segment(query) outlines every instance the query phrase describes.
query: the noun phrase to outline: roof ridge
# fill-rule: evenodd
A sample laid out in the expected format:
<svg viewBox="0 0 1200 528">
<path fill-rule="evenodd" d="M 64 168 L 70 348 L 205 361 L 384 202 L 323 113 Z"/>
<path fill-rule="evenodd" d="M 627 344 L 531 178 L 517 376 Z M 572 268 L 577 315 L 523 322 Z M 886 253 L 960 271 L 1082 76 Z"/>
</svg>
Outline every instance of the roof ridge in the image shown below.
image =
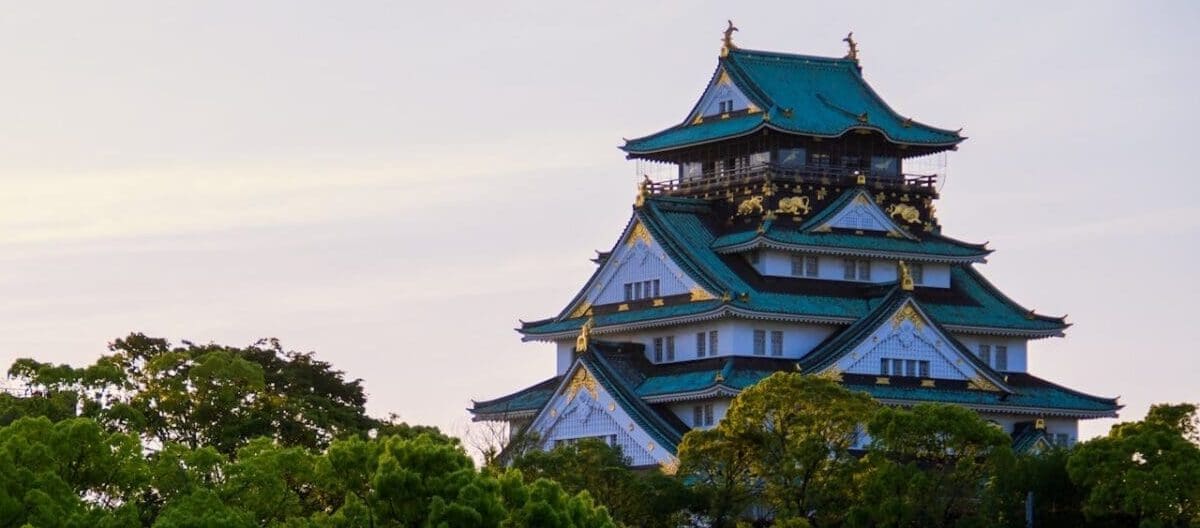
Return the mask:
<svg viewBox="0 0 1200 528">
<path fill-rule="evenodd" d="M 1113 404 L 1123 408 L 1125 406 L 1118 403 L 1120 396 L 1110 398 L 1091 394 L 1067 387 L 1032 374 L 1028 372 L 1021 372 L 1009 374 L 1018 374 L 1032 379 L 1055 388 L 1086 399 L 1090 399 L 1094 401 Z"/>
</svg>

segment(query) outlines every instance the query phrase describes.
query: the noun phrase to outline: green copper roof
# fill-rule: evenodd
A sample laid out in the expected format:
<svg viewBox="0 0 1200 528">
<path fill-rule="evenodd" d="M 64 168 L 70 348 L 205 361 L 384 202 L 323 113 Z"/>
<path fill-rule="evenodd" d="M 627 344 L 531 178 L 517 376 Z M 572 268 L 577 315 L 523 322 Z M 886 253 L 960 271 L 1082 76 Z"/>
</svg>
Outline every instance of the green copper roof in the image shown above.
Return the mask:
<svg viewBox="0 0 1200 528">
<path fill-rule="evenodd" d="M 728 251 L 743 245 L 755 243 L 757 238 L 763 241 L 776 242 L 772 246 L 799 251 L 818 251 L 822 249 L 845 252 L 852 250 L 908 255 L 927 256 L 933 259 L 973 260 L 981 259 L 992 252 L 988 249 L 937 235 L 929 235 L 920 241 L 885 236 L 884 234 L 853 234 L 841 232 L 811 233 L 780 225 L 780 221 L 772 223 L 765 233 L 759 234 L 755 229 L 723 235 L 714 240 L 713 249 L 719 252 Z"/>
<path fill-rule="evenodd" d="M 596 343 L 588 351 L 580 356 L 580 360 L 637 425 L 672 455 L 676 454 L 676 448 L 687 428 L 666 410 L 664 415 L 652 408 L 638 396 L 634 390 L 617 370 L 609 362 L 603 349 L 605 345 Z"/>
<path fill-rule="evenodd" d="M 711 214 L 708 203 L 697 199 L 651 197 L 634 213 L 670 257 L 688 276 L 717 296 L 729 291 L 731 298 L 727 303 L 718 299 L 594 315 L 594 326 L 601 331 L 607 326 L 647 323 L 679 317 L 692 317 L 716 312 L 723 309 L 799 318 L 851 322 L 870 314 L 892 286 L 805 279 L 762 279 L 737 256 L 718 254 L 712 247 L 717 238 L 707 220 Z M 969 265 L 953 265 L 951 269 L 951 289 L 918 288 L 915 295 L 928 314 L 943 325 L 969 327 L 1000 332 L 1052 334 L 1068 326 L 1060 319 L 1034 315 L 1002 295 Z M 527 337 L 577 331 L 587 318 L 561 315 L 555 318 L 525 323 L 520 330 Z M 794 284 L 796 289 L 779 288 L 780 283 Z"/>
<path fill-rule="evenodd" d="M 651 153 L 741 136 L 763 128 L 814 136 L 837 137 L 851 130 L 861 129 L 878 131 L 893 143 L 937 147 L 950 147 L 965 139 L 956 132 L 932 127 L 908 119 L 893 111 L 864 80 L 858 64 L 852 60 L 737 49 L 720 59 L 714 79 L 723 71 L 728 73 L 734 84 L 758 106 L 766 111 L 724 119 L 710 117 L 697 124 L 690 121 L 648 136 L 627 141 L 623 149 L 631 154 Z"/>
<path fill-rule="evenodd" d="M 509 395 L 491 400 L 479 402 L 473 402 L 473 406 L 469 411 L 477 415 L 502 415 L 506 414 L 537 411 L 549 400 L 562 380 L 562 376 L 555 376 Z"/>
</svg>

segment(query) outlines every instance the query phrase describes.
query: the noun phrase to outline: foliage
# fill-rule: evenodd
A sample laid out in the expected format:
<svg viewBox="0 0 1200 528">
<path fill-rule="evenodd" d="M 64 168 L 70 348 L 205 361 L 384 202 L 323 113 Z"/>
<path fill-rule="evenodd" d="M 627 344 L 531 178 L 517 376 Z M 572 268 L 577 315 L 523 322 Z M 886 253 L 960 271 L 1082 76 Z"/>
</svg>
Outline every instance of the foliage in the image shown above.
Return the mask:
<svg viewBox="0 0 1200 528">
<path fill-rule="evenodd" d="M 1200 522 L 1200 449 L 1194 441 L 1197 408 L 1194 404 L 1153 405 L 1144 421 L 1114 425 L 1107 436 L 1086 442 L 1078 446 L 1068 462 L 1067 467 L 1071 479 L 1085 490 L 1083 512 L 1091 519 L 1110 519 L 1123 525 L 1143 527 L 1188 526 Z"/>
<path fill-rule="evenodd" d="M 869 526 L 910 526 L 917 527 L 980 526 L 988 519 L 1003 523 L 1005 511 L 986 511 L 989 499 L 997 494 L 996 478 L 1014 464 L 1010 437 L 1000 429 L 988 423 L 973 411 L 958 406 L 922 404 L 908 410 L 900 408 L 882 408 L 869 423 L 868 428 L 872 441 L 864 462 L 865 469 L 859 476 L 862 494 L 852 510 L 852 525 Z"/>
<path fill-rule="evenodd" d="M 681 512 L 690 504 L 690 496 L 683 483 L 655 469 L 637 471 L 629 469 L 629 459 L 622 454 L 619 448 L 614 448 L 597 439 L 586 439 L 548 451 L 532 450 L 515 459 L 511 466 L 521 471 L 528 481 L 543 478 L 559 482 L 568 493 L 586 491 L 610 512 L 614 519 L 625 525 L 651 528 L 679 526 L 683 521 Z"/>
<path fill-rule="evenodd" d="M 341 372 L 308 354 L 284 351 L 277 340 L 264 340 L 244 348 L 187 343 L 177 347 L 162 339 L 133 334 L 108 346 L 112 353 L 83 368 L 41 363 L 31 359 L 18 359 L 9 370 L 9 376 L 21 380 L 38 398 L 20 398 L 20 410 L 12 398 L 0 401 L 0 421 L 17 414 L 46 416 L 56 419 L 76 415 L 91 417 L 111 428 L 136 434 L 160 444 L 181 443 L 193 449 L 208 445 L 223 453 L 232 454 L 251 437 L 268 436 L 289 445 L 321 448 L 334 438 L 352 434 L 363 434 L 381 424 L 365 415 L 365 397 L 359 380 L 345 381 Z"/>
<path fill-rule="evenodd" d="M 730 509 L 740 505 L 739 495 L 750 489 L 748 482 L 753 482 L 754 500 L 769 508 L 771 516 L 778 520 L 803 519 L 817 527 L 839 523 L 854 500 L 853 479 L 859 461 L 850 451 L 860 435 L 860 425 L 868 421 L 878 405 L 866 394 L 848 391 L 835 381 L 781 371 L 744 390 L 733 402 L 726 416 L 717 426 L 715 436 L 684 442 L 691 445 L 680 453 L 684 479 L 694 478 L 701 482 L 720 482 L 736 493 L 727 504 L 710 503 L 706 508 L 713 522 L 723 522 Z M 704 453 L 715 454 L 725 461 L 716 464 L 699 459 Z M 727 500 L 710 487 L 703 493 L 712 499 Z M 729 473 L 715 474 L 705 469 L 714 467 Z M 748 463 L 744 475 L 738 461 Z"/>
</svg>

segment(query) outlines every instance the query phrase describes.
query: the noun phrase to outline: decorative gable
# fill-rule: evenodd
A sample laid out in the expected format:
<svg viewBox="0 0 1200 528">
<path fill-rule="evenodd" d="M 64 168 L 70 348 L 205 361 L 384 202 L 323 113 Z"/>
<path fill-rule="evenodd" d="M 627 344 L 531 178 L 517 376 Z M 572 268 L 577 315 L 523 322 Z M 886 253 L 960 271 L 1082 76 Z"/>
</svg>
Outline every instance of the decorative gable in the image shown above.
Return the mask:
<svg viewBox="0 0 1200 528">
<path fill-rule="evenodd" d="M 695 291 L 703 289 L 676 264 L 656 241 L 640 220 L 635 220 L 592 279 L 583 289 L 583 293 L 568 313 L 573 317 L 582 317 L 590 306 L 625 302 L 629 300 L 626 295 L 627 284 L 636 299 L 652 299 L 675 295 L 690 294 Z"/>
<path fill-rule="evenodd" d="M 882 319 L 839 358 L 822 370 L 884 377 L 899 376 L 968 381 L 972 387 L 980 390 L 999 391 L 1003 382 L 989 369 L 978 362 L 964 347 L 938 328 L 911 298 L 902 303 L 887 317 Z"/>
<path fill-rule="evenodd" d="M 835 228 L 859 231 L 870 231 L 883 232 L 891 236 L 909 238 L 914 237 L 899 226 L 886 212 L 879 208 L 873 199 L 863 189 L 857 189 L 851 192 L 857 193 L 826 220 L 812 228 L 812 232 L 828 232 Z"/>
<path fill-rule="evenodd" d="M 690 123 L 712 116 L 717 116 L 742 111 L 756 112 L 760 110 L 732 80 L 726 72 L 722 69 L 706 90 L 695 110 L 689 118 Z"/>
<path fill-rule="evenodd" d="M 564 382 L 531 424 L 529 430 L 538 434 L 544 449 L 549 450 L 562 443 L 591 438 L 600 439 L 614 446 L 619 446 L 634 466 L 662 465 L 669 466 L 677 462 L 669 450 L 674 446 L 661 446 L 635 422 L 630 415 L 583 364 L 577 361 L 571 372 L 564 378 Z"/>
</svg>

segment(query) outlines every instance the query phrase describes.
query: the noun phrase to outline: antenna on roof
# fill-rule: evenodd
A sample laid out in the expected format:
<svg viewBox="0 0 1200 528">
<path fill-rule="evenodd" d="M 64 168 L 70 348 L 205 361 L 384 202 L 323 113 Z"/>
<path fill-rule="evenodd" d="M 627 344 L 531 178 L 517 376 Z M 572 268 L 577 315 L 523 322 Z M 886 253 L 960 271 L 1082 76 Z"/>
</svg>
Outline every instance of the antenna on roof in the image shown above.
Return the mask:
<svg viewBox="0 0 1200 528">
<path fill-rule="evenodd" d="M 845 58 L 858 62 L 858 50 L 856 41 L 853 38 L 853 33 L 852 31 L 842 40 L 848 44 L 848 52 Z"/>
<path fill-rule="evenodd" d="M 740 30 L 733 24 L 732 20 L 727 20 L 727 27 L 724 31 L 723 42 L 723 46 L 720 54 L 723 56 L 727 55 L 729 51 L 736 48 L 732 40 L 732 33 Z"/>
</svg>

